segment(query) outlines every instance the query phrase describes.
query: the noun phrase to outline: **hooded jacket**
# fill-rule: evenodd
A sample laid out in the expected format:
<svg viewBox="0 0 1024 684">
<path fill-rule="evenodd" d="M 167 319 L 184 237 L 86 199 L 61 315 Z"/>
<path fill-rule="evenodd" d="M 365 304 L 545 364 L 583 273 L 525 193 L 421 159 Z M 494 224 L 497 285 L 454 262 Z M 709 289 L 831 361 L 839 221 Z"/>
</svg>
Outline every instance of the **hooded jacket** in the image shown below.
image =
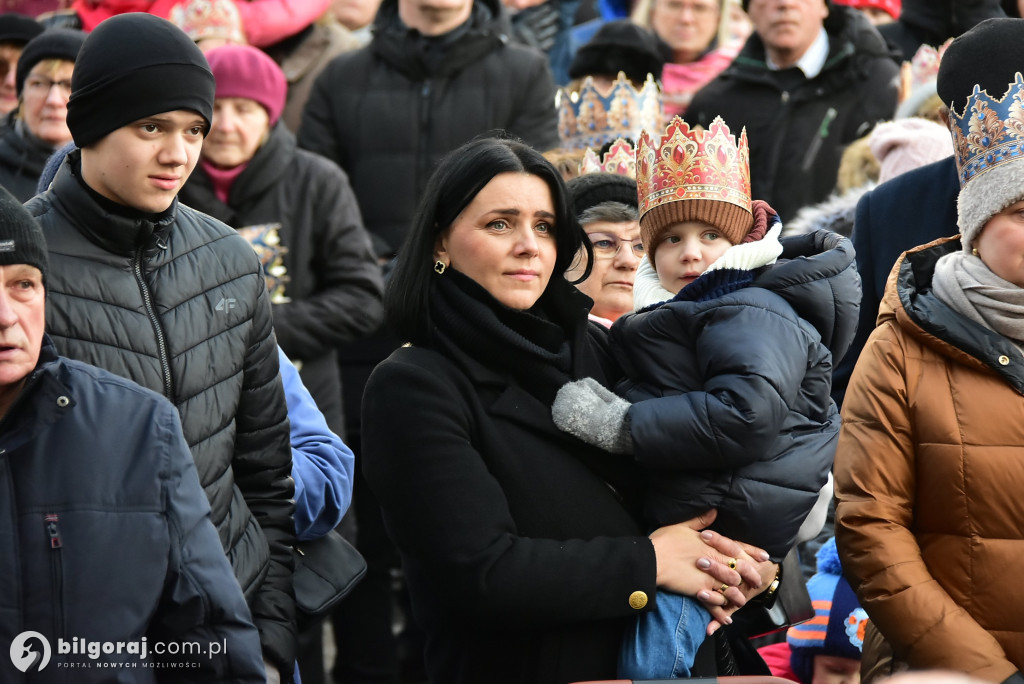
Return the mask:
<svg viewBox="0 0 1024 684">
<path fill-rule="evenodd" d="M 279 121 L 230 188 L 227 205 L 216 196 L 209 176 L 198 166 L 178 196 L 183 202 L 238 229 L 259 224 L 277 224 L 281 246 L 287 250 L 282 257 L 288 279 L 282 294 L 289 300 L 273 304 L 273 321 L 278 342 L 290 359 L 300 362 L 300 376 L 334 431 L 341 433 L 341 389 L 335 347 L 355 340 L 377 328 L 383 318 L 381 273 L 346 175 L 335 164 L 296 146 L 295 136 Z"/>
<path fill-rule="evenodd" d="M 778 562 L 795 542 L 797 531 L 817 500 L 832 464 L 840 418 L 829 396 L 832 359 L 842 357 L 852 338 L 860 292 L 850 241 L 825 230 L 784 240 L 781 260 L 758 275 L 750 286 L 704 301 L 673 300 L 619 319 L 611 329 L 611 347 L 629 379 L 616 390 L 634 403 L 627 413 L 637 459 L 649 474 L 645 513 L 653 526 L 677 523 L 716 507 L 720 512 L 713 527 L 727 536 L 763 547 Z"/>
<path fill-rule="evenodd" d="M 31 136 L 21 121 L 14 121 L 0 131 L 0 184 L 21 202 L 25 202 L 36 194 L 36 187 L 40 176 L 50 155 L 54 153 L 54 148 Z"/>
<path fill-rule="evenodd" d="M 294 605 L 291 576 L 294 535 L 289 427 L 267 292 L 259 263 L 251 246 L 232 229 L 177 202 L 156 221 L 110 212 L 75 175 L 80 153 L 70 153 L 47 190 L 25 205 L 40 222 L 48 244 L 50 267 L 47 277 L 47 330 L 61 354 L 104 368 L 166 396 L 176 407 L 223 546 L 252 611 L 266 655 L 283 672 L 291 672 L 294 661 Z"/>
<path fill-rule="evenodd" d="M 878 325 L 862 351 L 843 406 L 843 423 L 835 465 L 837 507 L 836 531 L 843 567 L 865 610 L 899 657 L 916 668 L 956 670 L 990 682 L 1002 682 L 1024 667 L 1024 597 L 1011 570 L 1024 553 L 1024 504 L 1019 494 L 1024 484 L 1024 356 L 1008 339 L 958 315 L 931 292 L 935 262 L 943 255 L 962 249 L 958 238 L 945 238 L 907 252 L 892 271 L 878 317 Z"/>
<path fill-rule="evenodd" d="M 0 659 L 0 680 L 8 684 L 63 682 L 71 679 L 67 669 L 76 665 L 74 682 L 151 683 L 170 670 L 152 668 L 178 666 L 179 681 L 259 684 L 265 681 L 258 635 L 209 518 L 209 506 L 203 494 L 174 408 L 164 399 L 134 383 L 100 369 L 57 356 L 52 342 L 45 337 L 37 366 L 0 425 L 0 574 L 4 579 L 0 599 L 0 640 L 9 645 L 24 631 L 38 632 L 49 642 L 51 661 L 39 670 L 23 673 L 6 656 Z M 90 642 L 140 642 L 144 636 L 152 650 L 147 656 L 122 650 L 112 654 L 61 653 L 58 638 L 69 644 L 76 638 Z M 215 643 L 222 648 L 219 656 L 158 655 L 154 643 L 196 642 L 204 649 Z"/>
<path fill-rule="evenodd" d="M 880 34 L 899 51 L 898 58 L 902 61 L 910 61 L 922 44 L 939 47 L 949 38 L 959 36 L 985 19 L 1006 16 L 998 0 L 903 0 L 899 19 L 878 28 Z"/>
<path fill-rule="evenodd" d="M 823 26 L 829 38 L 829 53 L 821 73 L 808 80 L 794 67 L 776 73 L 768 69 L 764 44 L 756 32 L 751 35 L 738 56 L 726 70 L 694 96 L 686 115 L 689 122 L 707 127 L 719 114 L 734 132 L 745 126 L 750 143 L 751 195 L 764 200 L 777 210 L 784 223 L 794 218 L 798 209 L 825 200 L 835 188 L 842 153 L 848 144 L 866 134 L 876 122 L 892 118 L 898 99 L 897 66 L 884 41 L 861 13 L 848 7 L 832 6 Z M 782 87 L 783 80 L 796 82 L 794 87 Z"/>
<path fill-rule="evenodd" d="M 468 23 L 441 37 L 427 38 L 404 26 L 398 15 L 397 0 L 384 0 L 375 22 L 373 39 L 368 46 L 335 58 L 316 79 L 307 104 L 298 137 L 300 146 L 327 157 L 343 168 L 349 175 L 378 256 L 391 257 L 398 252 L 426 184 L 441 156 L 479 135 L 503 130 L 541 151 L 558 146 L 555 89 L 545 56 L 538 52 L 510 42 L 511 28 L 498 0 L 476 0 Z"/>
</svg>

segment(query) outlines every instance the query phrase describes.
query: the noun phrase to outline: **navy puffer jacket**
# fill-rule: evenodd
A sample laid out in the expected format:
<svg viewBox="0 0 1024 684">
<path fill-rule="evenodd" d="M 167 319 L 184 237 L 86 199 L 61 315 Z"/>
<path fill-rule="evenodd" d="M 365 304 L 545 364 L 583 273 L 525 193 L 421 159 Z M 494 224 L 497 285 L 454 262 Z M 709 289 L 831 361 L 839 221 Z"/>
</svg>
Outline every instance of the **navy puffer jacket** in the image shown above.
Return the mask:
<svg viewBox="0 0 1024 684">
<path fill-rule="evenodd" d="M 798 529 L 815 502 L 832 465 L 839 428 L 839 415 L 829 395 L 833 359 L 843 355 L 853 336 L 860 294 L 851 241 L 833 233 L 821 231 L 781 241 L 785 250 L 777 263 L 760 274 L 752 285 L 708 301 L 673 301 L 619 319 L 611 330 L 611 347 L 630 379 L 616 389 L 633 403 L 628 414 L 637 459 L 648 471 L 647 518 L 655 526 L 679 522 L 715 507 L 720 512 L 714 527 L 725 535 L 763 547 L 778 561 L 793 544 Z"/>
</svg>

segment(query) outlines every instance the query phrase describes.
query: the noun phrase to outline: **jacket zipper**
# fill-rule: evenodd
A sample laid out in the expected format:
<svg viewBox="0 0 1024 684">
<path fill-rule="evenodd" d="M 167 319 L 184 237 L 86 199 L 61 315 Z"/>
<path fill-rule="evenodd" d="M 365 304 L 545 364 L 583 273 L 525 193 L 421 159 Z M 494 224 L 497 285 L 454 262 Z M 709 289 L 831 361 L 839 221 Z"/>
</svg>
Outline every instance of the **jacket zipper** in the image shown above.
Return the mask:
<svg viewBox="0 0 1024 684">
<path fill-rule="evenodd" d="M 143 248 L 139 247 L 133 261 L 133 271 L 143 298 L 147 315 L 154 330 L 158 347 L 159 360 L 163 377 L 164 391 L 164 396 L 173 401 L 173 390 L 171 372 L 164 331 L 153 307 L 151 294 L 143 275 L 142 267 L 143 255 Z"/>
<path fill-rule="evenodd" d="M 52 590 L 55 624 L 55 635 L 59 638 L 64 638 L 63 588 L 62 549 L 62 542 L 59 527 L 59 516 L 52 513 L 44 516 L 45 529 L 49 540 Z"/>
<path fill-rule="evenodd" d="M 416 183 L 418 196 L 422 195 L 430 166 L 430 135 L 431 113 L 430 109 L 432 85 L 431 79 L 425 79 L 421 88 L 421 99 L 420 128 L 421 134 Z"/>
</svg>

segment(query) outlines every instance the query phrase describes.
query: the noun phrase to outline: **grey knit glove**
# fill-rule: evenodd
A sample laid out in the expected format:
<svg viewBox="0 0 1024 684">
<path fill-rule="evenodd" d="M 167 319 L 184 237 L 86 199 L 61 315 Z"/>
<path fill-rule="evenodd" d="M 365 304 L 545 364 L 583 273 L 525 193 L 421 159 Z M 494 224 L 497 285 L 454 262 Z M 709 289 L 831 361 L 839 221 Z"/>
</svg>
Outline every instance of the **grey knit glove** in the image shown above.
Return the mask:
<svg viewBox="0 0 1024 684">
<path fill-rule="evenodd" d="M 575 436 L 585 442 L 609 452 L 619 454 L 633 454 L 633 446 L 627 413 L 631 404 L 606 388 L 592 378 L 584 378 L 566 384 L 559 389 L 552 407 L 553 420 L 558 428 Z"/>
</svg>

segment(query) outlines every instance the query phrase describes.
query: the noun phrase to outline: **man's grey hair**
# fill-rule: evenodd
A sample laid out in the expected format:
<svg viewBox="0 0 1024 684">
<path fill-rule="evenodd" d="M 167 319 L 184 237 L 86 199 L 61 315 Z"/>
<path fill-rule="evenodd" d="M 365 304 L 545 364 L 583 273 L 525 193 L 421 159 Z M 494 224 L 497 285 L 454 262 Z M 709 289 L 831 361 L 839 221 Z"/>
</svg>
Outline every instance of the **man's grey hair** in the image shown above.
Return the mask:
<svg viewBox="0 0 1024 684">
<path fill-rule="evenodd" d="M 638 221 L 638 211 L 637 207 L 614 201 L 606 201 L 588 208 L 582 212 L 578 218 L 580 224 L 585 227 L 591 223 L 600 222 L 618 223 Z"/>
</svg>

